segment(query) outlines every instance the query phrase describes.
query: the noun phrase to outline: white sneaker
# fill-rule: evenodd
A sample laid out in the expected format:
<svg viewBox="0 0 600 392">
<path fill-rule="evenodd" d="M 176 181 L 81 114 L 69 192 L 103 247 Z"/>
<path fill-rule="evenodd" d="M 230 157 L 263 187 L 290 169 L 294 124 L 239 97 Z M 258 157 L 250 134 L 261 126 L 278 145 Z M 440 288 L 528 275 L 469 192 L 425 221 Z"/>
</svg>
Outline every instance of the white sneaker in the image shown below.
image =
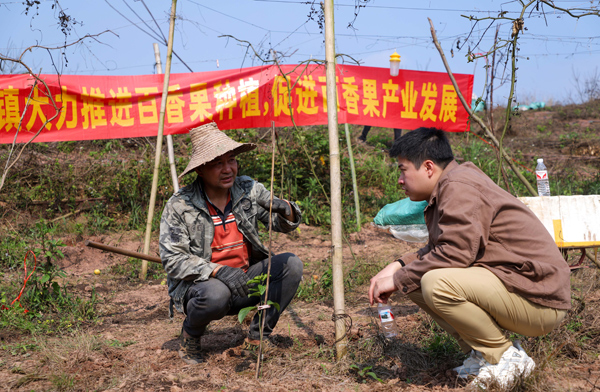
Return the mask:
<svg viewBox="0 0 600 392">
<path fill-rule="evenodd" d="M 478 375 L 480 369 L 484 362 L 483 358 L 482 353 L 476 350 L 471 350 L 469 357 L 465 359 L 462 365 L 452 369 L 458 373 L 458 377 L 465 379 L 470 375 Z"/>
<path fill-rule="evenodd" d="M 486 384 L 494 379 L 503 387 L 509 386 L 519 375 L 527 376 L 532 372 L 535 367 L 534 361 L 528 356 L 524 350 L 511 346 L 503 354 L 498 364 L 493 365 L 484 360 L 484 364 L 480 368 L 478 376 L 474 379 L 473 384 L 485 388 Z"/>
</svg>

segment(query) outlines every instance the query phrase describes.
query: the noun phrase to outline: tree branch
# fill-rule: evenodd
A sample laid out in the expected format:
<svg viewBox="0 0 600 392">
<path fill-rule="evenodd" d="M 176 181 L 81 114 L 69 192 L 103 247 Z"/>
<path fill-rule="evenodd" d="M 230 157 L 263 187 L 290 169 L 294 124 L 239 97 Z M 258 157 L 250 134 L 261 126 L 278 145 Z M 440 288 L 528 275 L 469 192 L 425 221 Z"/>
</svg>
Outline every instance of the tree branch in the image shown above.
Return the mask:
<svg viewBox="0 0 600 392">
<path fill-rule="evenodd" d="M 36 48 L 48 50 L 56 50 L 65 48 L 76 44 L 87 38 L 95 39 L 99 36 L 107 32 L 113 33 L 110 29 L 98 34 L 90 35 L 86 35 L 70 43 L 56 47 L 47 47 L 39 45 L 33 45 L 24 50 L 18 58 L 11 58 L 0 54 L 0 60 L 4 61 L 8 61 L 19 64 L 26 69 L 28 74 L 34 78 L 34 82 L 15 133 L 15 137 L 12 144 L 9 155 L 7 159 L 4 171 L 0 179 L 0 191 L 1 191 L 10 170 L 17 163 L 26 147 L 33 142 L 45 127 L 59 115 L 62 108 L 58 108 L 54 98 L 50 92 L 49 88 L 45 81 L 41 78 L 39 74 L 35 74 L 32 70 L 23 60 L 23 56 L 28 52 Z M 30 140 L 23 144 L 16 157 L 12 162 L 10 160 L 16 145 L 17 138 L 22 126 L 23 119 L 34 91 L 41 83 L 45 89 L 43 92 L 48 98 L 54 110 L 54 114 L 46 119 L 36 133 L 32 136 Z"/>
<path fill-rule="evenodd" d="M 457 94 L 463 106 L 468 113 L 470 117 L 474 119 L 484 130 L 487 135 L 498 148 L 499 142 L 485 124 L 481 118 L 474 114 L 461 92 L 448 64 L 442 48 L 437 38 L 432 20 L 428 18 L 433 41 L 439 53 Z M 535 190 L 514 164 L 511 157 L 503 150 L 501 150 L 501 154 L 516 175 L 526 187 L 533 196 L 537 196 L 537 192 Z"/>
</svg>

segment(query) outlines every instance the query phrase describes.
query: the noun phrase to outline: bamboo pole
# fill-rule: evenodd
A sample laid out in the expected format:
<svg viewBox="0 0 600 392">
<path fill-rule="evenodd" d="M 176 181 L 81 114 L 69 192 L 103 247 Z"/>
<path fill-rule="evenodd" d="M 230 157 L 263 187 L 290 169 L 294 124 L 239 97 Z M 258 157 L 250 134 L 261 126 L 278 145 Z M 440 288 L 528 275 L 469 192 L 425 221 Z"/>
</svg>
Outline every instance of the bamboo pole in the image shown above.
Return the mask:
<svg viewBox="0 0 600 392">
<path fill-rule="evenodd" d="M 344 303 L 343 269 L 342 260 L 342 237 L 341 214 L 341 182 L 338 125 L 337 110 L 336 73 L 334 29 L 333 0 L 324 0 L 324 6 L 325 28 L 326 62 L 326 86 L 328 121 L 330 158 L 331 220 L 332 244 L 332 257 L 333 293 L 334 301 L 334 315 L 336 335 L 336 352 L 338 361 L 342 359 L 347 355 L 347 342 L 345 322 L 343 318 L 345 314 Z"/>
<path fill-rule="evenodd" d="M 173 186 L 173 191 L 174 193 L 179 190 L 179 186 L 174 157 L 173 139 L 172 135 L 166 135 L 167 142 L 167 146 L 169 163 Z M 158 74 L 163 74 L 159 47 L 157 43 L 153 43 L 156 65 Z"/>
<path fill-rule="evenodd" d="M 259 347 L 256 366 L 255 379 L 259 378 L 262 355 L 264 344 L 264 335 L 265 317 L 266 319 L 265 311 L 270 306 L 268 303 L 272 261 L 272 251 L 271 253 L 272 245 L 272 218 L 273 210 L 272 212 L 274 192 L 273 186 L 274 180 L 275 157 L 276 145 L 276 138 L 274 120 L 271 124 L 272 152 L 272 161 L 271 172 L 270 191 L 269 214 L 269 245 L 268 247 L 269 251 L 267 273 L 265 292 L 264 297 L 263 308 L 258 310 L 258 312 L 262 312 L 261 319 Z"/>
<path fill-rule="evenodd" d="M 348 151 L 351 171 L 353 190 L 355 206 L 357 225 L 357 231 L 360 232 L 361 230 L 360 206 L 356 176 L 352 147 L 350 134 L 348 125 L 349 124 L 345 123 L 345 132 Z"/>
<path fill-rule="evenodd" d="M 158 177 L 162 148 L 165 115 L 168 92 L 172 54 L 173 50 L 173 43 L 175 19 L 175 13 L 177 0 L 172 0 L 170 19 L 169 39 L 167 49 L 166 69 L 164 78 L 158 131 L 156 149 L 154 171 L 148 213 L 143 254 L 149 254 L 151 232 L 157 191 Z M 144 280 L 146 279 L 148 264 L 147 260 L 143 260 L 139 278 Z"/>
</svg>

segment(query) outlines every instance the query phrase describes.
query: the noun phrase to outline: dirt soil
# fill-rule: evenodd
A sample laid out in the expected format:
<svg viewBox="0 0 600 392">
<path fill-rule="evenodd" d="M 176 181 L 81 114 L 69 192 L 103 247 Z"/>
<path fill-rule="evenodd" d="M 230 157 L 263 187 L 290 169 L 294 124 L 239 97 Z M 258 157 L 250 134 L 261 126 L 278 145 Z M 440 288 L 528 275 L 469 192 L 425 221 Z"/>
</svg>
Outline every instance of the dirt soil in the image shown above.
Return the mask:
<svg viewBox="0 0 600 392">
<path fill-rule="evenodd" d="M 63 238 L 65 258 L 60 261 L 73 292 L 88 299 L 94 290 L 100 299 L 97 322 L 86 324 L 75 335 L 46 337 L 17 335 L 0 330 L 0 343 L 12 347 L 34 343 L 40 348 L 33 350 L 3 350 L 0 354 L 0 390 L 17 391 L 71 390 L 84 391 L 319 391 L 463 391 L 467 385 L 450 370 L 461 361 L 448 363 L 432 368 L 423 367 L 424 355 L 419 339 L 424 333 L 427 316 L 409 301 L 394 296 L 393 308 L 401 333 L 400 339 L 384 342 L 379 332 L 375 311 L 368 306 L 367 283 L 346 290 L 345 304 L 350 323 L 348 348 L 350 355 L 344 360 L 335 362 L 335 334 L 332 319 L 333 301 L 304 302 L 295 299 L 282 316 L 272 338 L 275 350 L 264 358 L 260 366 L 260 378 L 255 378 L 257 359 L 241 350 L 248 324 L 240 325 L 234 315 L 212 323 L 202 341 L 206 361 L 198 365 L 185 365 L 178 356 L 182 314 L 169 320 L 167 287 L 162 279 L 136 280 L 114 272 L 116 267 L 129 264 L 127 257 L 86 247 L 82 237 Z M 520 147 L 523 157 L 544 156 L 553 172 L 576 166 L 579 175 L 590 178 L 598 172 L 600 148 L 598 136 L 600 125 L 599 118 L 574 118 L 547 111 L 524 113 L 514 124 L 520 129 L 507 136 L 506 144 Z M 400 241 L 387 232 L 365 223 L 361 232 L 352 234 L 344 246 L 344 263 L 346 272 L 354 265 L 354 257 L 367 265 L 391 260 L 424 244 Z M 296 253 L 305 263 L 304 280 L 324 278 L 331 249 L 330 236 L 319 228 L 301 225 L 300 229 L 289 235 L 274 234 L 273 252 L 287 251 Z M 600 391 L 600 360 L 597 355 L 573 361 L 555 363 L 542 372 L 547 391 Z M 139 251 L 143 240 L 139 232 L 126 232 L 88 238 L 95 241 L 129 250 Z M 537 364 L 544 363 L 549 353 L 531 353 Z M 565 124 L 578 131 L 578 136 L 565 137 Z M 381 382 L 366 374 L 368 364 Z M 362 375 L 351 369 L 351 364 L 366 370 Z M 151 254 L 158 255 L 157 244 L 153 244 Z M 600 302 L 596 295 L 587 306 Z"/>
<path fill-rule="evenodd" d="M 89 295 L 93 287 L 101 299 L 98 323 L 88 325 L 73 336 L 56 336 L 49 339 L 35 338 L 41 349 L 16 355 L 7 350 L 1 354 L 0 378 L 3 385 L 0 389 L 9 391 L 56 390 L 57 374 L 74 375 L 74 386 L 63 390 L 140 391 L 377 391 L 399 390 L 408 391 L 462 391 L 468 385 L 449 370 L 460 363 L 449 363 L 439 368 L 421 370 L 417 382 L 406 381 L 411 365 L 423 355 L 418 345 L 399 341 L 391 343 L 393 355 L 384 351 L 373 369 L 383 382 L 361 377 L 348 370 L 353 363 L 362 366 L 362 361 L 334 361 L 334 325 L 331 320 L 333 301 L 310 303 L 294 301 L 283 314 L 272 337 L 275 348 L 261 363 L 261 377 L 255 379 L 256 359 L 242 350 L 247 327 L 238 323 L 235 316 L 229 316 L 210 325 L 208 332 L 202 339 L 206 362 L 198 365 L 185 365 L 178 356 L 180 328 L 184 317 L 180 314 L 169 320 L 167 286 L 160 280 L 138 281 L 116 276 L 110 272 L 112 266 L 127 263 L 127 257 L 87 247 L 80 241 L 66 247 L 62 266 L 68 274 L 67 279 L 81 296 Z M 300 231 L 293 235 L 275 235 L 273 251 L 294 251 L 306 264 L 304 279 L 319 278 L 316 271 L 323 271 L 322 264 L 328 262 L 331 243 L 319 228 L 301 225 Z M 352 321 L 349 337 L 349 350 L 365 350 L 367 357 L 373 354 L 366 345 L 370 340 L 380 339 L 375 310 L 369 307 L 366 284 L 346 294 L 346 311 Z M 356 258 L 369 261 L 375 257 L 390 260 L 403 253 L 416 250 L 424 244 L 409 243 L 396 239 L 388 232 L 366 224 L 361 232 L 351 235 L 349 242 Z M 548 375 L 557 390 L 591 391 L 589 381 L 600 379 L 600 362 L 597 358 L 586 365 L 565 369 L 554 369 Z M 413 304 L 396 296 L 393 306 L 399 328 L 406 341 L 418 341 L 425 315 Z M 136 232 L 90 238 L 95 241 L 134 251 L 139 250 L 140 238 Z M 12 336 L 0 333 L 3 344 L 31 343 L 31 337 Z M 353 264 L 350 248 L 345 245 L 344 258 L 346 264 Z M 366 346 L 356 346 L 359 341 Z"/>
<path fill-rule="evenodd" d="M 57 366 L 56 359 L 65 372 L 76 374 L 75 380 L 87 390 L 171 390 L 218 390 L 241 391 L 254 390 L 277 391 L 300 390 L 372 390 L 377 385 L 349 382 L 347 375 L 336 374 L 335 364 L 325 359 L 320 367 L 305 359 L 306 351 L 319 352 L 319 347 L 331 348 L 335 342 L 331 303 L 313 303 L 293 302 L 284 313 L 272 338 L 276 349 L 262 364 L 262 377 L 255 379 L 256 362 L 241 351 L 248 325 L 240 325 L 234 315 L 209 325 L 209 331 L 201 340 L 206 353 L 206 363 L 194 366 L 184 364 L 178 356 L 180 328 L 184 317 L 178 313 L 171 321 L 168 316 L 169 299 L 164 281 L 159 280 L 136 283 L 110 274 L 110 267 L 127 261 L 127 257 L 87 247 L 81 242 L 67 241 L 61 266 L 68 274 L 67 279 L 82 296 L 94 289 L 102 299 L 99 322 L 82 330 L 78 336 L 56 337 L 45 343 L 45 349 L 15 356 L 7 351 L 1 354 L 3 365 L 0 369 L 0 377 L 7 390 L 50 390 L 52 383 L 43 375 L 58 369 L 48 369 L 48 365 Z M 318 273 L 329 259 L 331 243 L 320 229 L 304 225 L 293 235 L 275 234 L 272 248 L 275 252 L 294 251 L 306 264 L 304 279 L 319 279 Z M 366 224 L 361 232 L 352 234 L 349 240 L 356 258 L 373 261 L 373 255 L 390 260 L 406 252 L 417 249 L 423 244 L 413 244 L 398 240 L 386 231 Z M 369 308 L 366 285 L 354 291 L 346 302 L 346 312 L 352 318 L 351 339 L 366 333 L 378 334 L 374 322 L 375 312 Z M 90 238 L 90 240 L 138 252 L 140 241 L 136 232 Z M 415 305 L 397 304 L 394 309 L 401 329 L 417 322 Z M 88 349 L 92 339 L 114 343 L 114 347 L 109 346 L 97 351 Z M 22 337 L 0 334 L 4 343 L 17 343 Z M 343 258 L 349 263 L 354 259 L 346 245 Z M 93 274 L 96 269 L 101 270 L 99 275 Z M 308 370 L 303 364 L 308 361 Z"/>
</svg>

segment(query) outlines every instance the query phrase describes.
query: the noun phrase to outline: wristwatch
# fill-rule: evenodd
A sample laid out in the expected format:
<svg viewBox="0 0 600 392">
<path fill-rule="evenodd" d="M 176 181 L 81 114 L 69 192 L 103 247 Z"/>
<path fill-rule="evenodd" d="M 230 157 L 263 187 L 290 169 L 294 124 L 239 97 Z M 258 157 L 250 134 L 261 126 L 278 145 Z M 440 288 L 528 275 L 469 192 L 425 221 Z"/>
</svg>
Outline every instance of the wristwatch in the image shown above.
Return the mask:
<svg viewBox="0 0 600 392">
<path fill-rule="evenodd" d="M 402 267 L 405 267 L 406 265 L 402 259 L 403 258 L 399 258 L 395 260 L 395 261 L 400 263 Z"/>
</svg>

